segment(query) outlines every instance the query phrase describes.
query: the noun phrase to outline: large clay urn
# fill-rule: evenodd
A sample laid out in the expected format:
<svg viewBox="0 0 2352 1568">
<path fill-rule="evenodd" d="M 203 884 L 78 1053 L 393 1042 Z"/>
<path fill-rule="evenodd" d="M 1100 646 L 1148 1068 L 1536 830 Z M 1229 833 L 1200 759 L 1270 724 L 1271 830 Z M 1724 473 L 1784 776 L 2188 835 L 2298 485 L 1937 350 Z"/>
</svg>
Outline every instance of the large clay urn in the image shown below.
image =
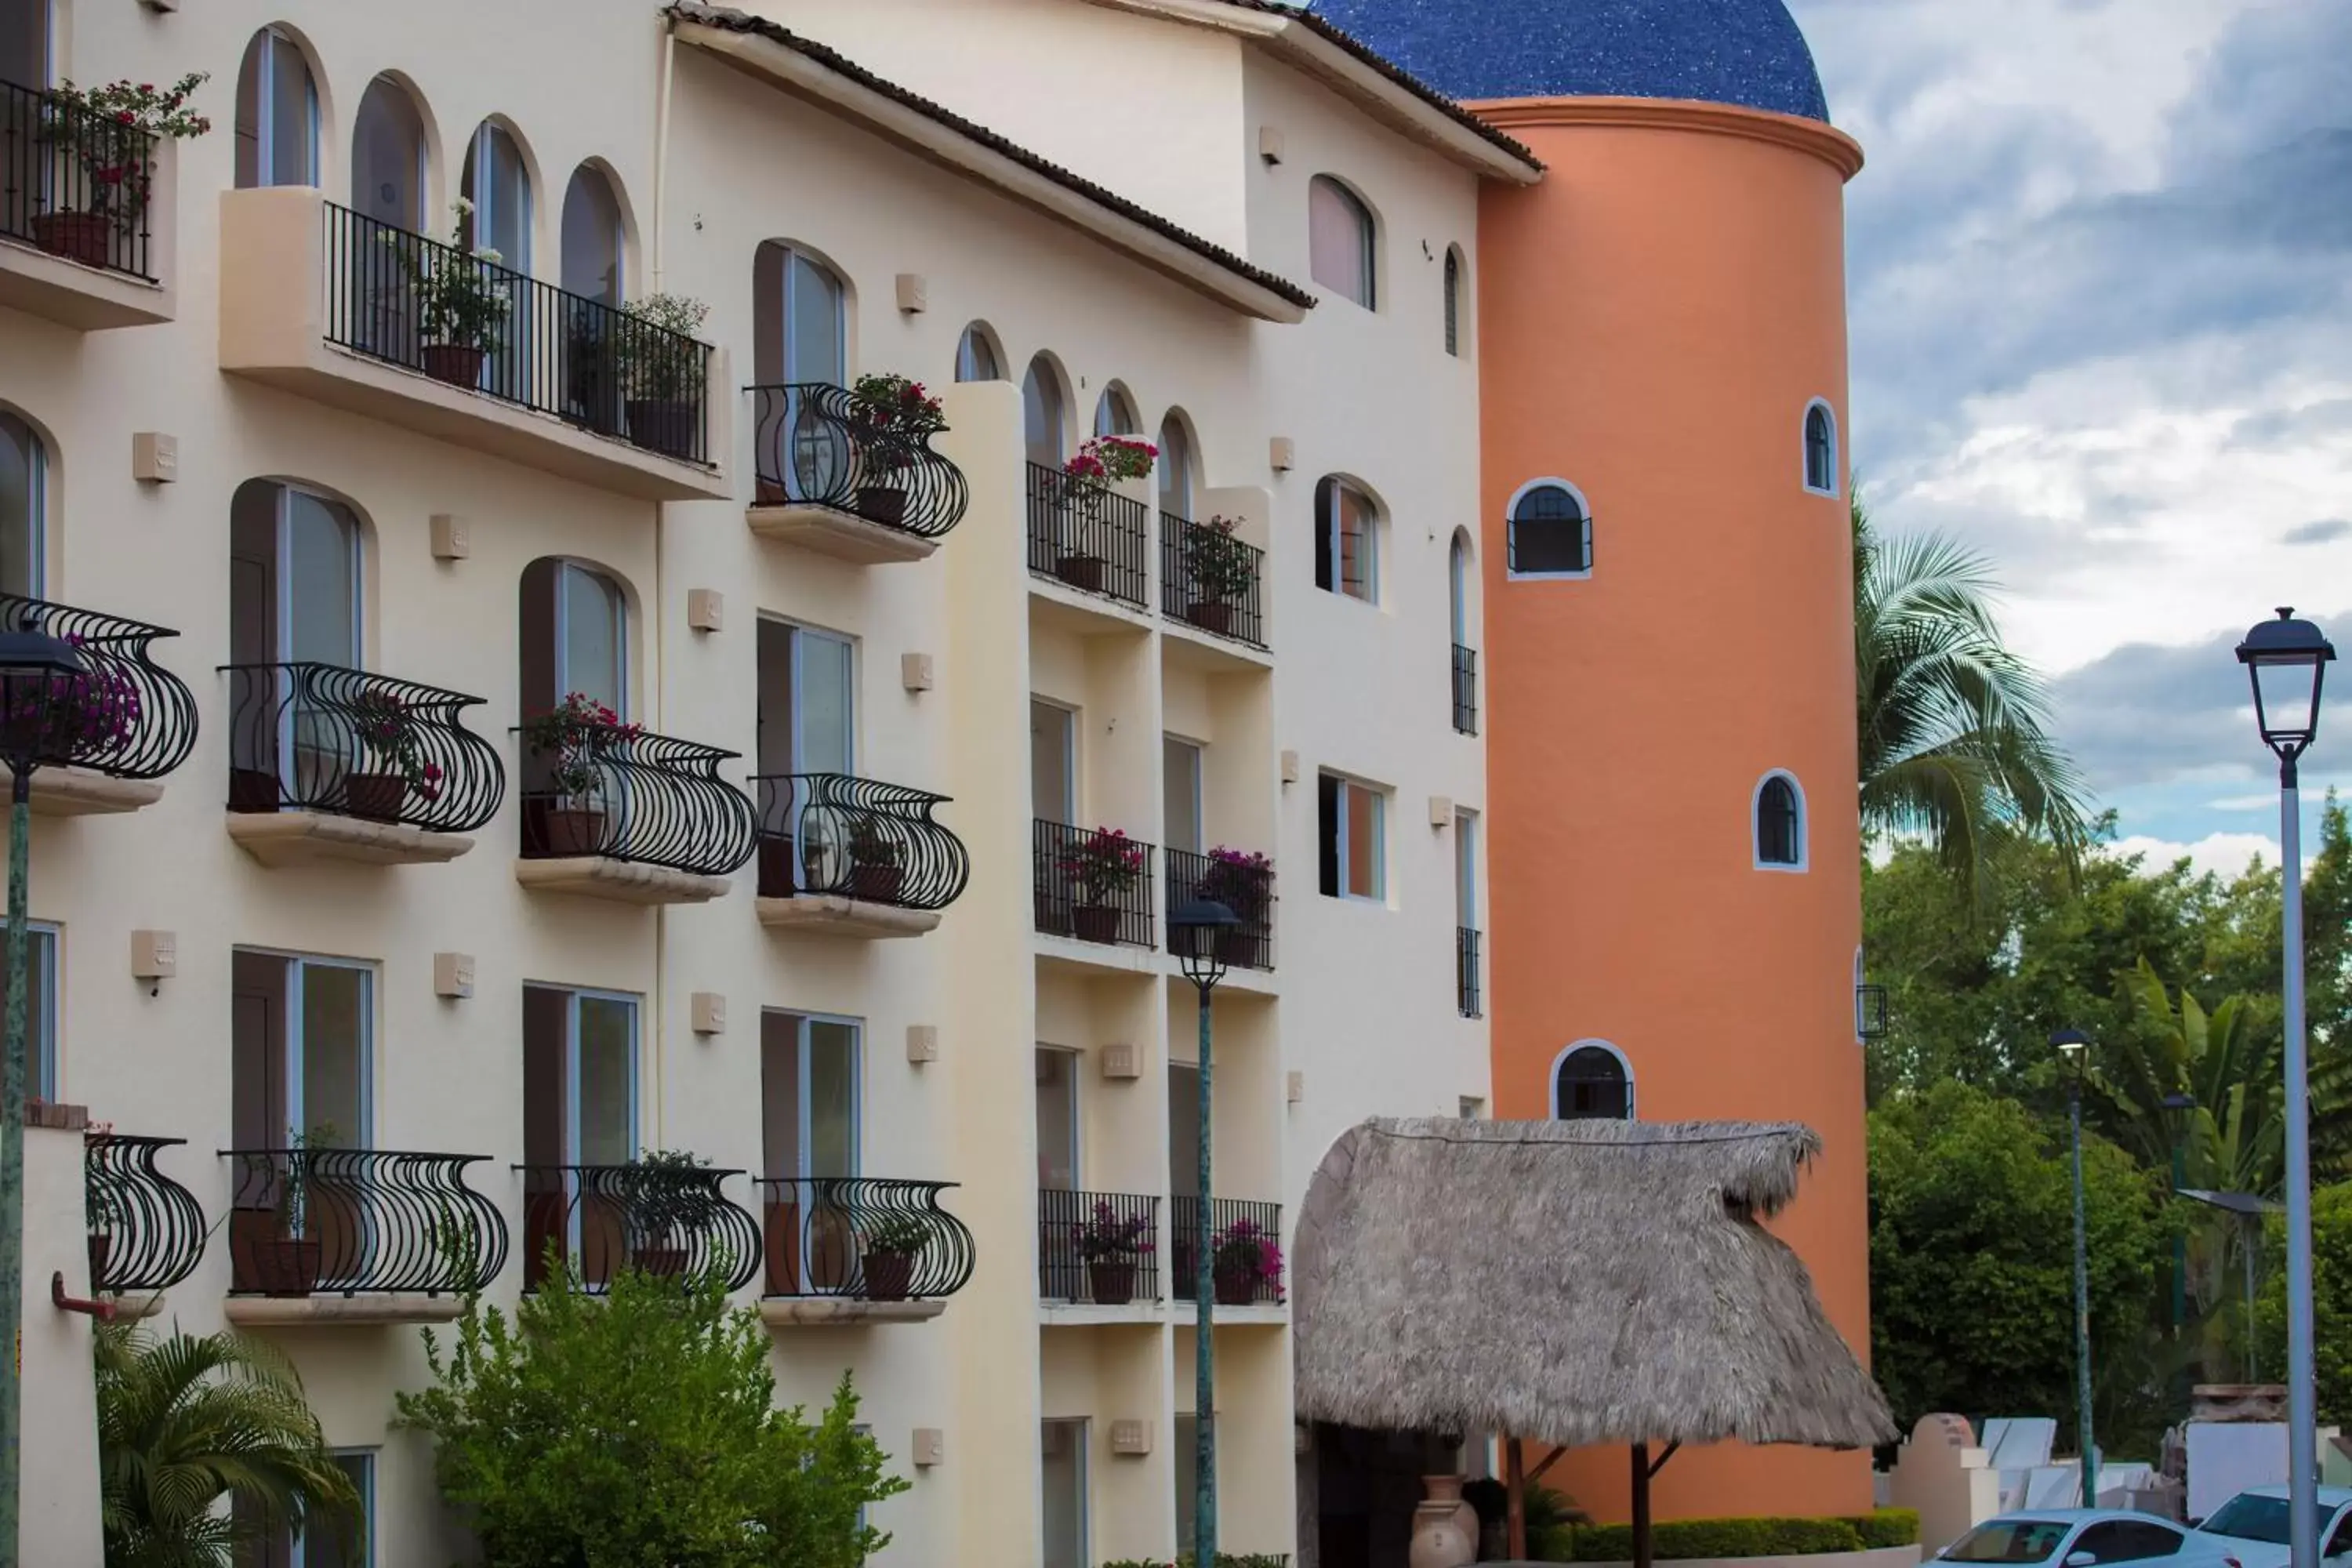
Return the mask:
<svg viewBox="0 0 2352 1568">
<path fill-rule="evenodd" d="M 1423 1475 L 1423 1479 L 1426 1502 L 1443 1502 L 1455 1505 L 1455 1523 L 1465 1538 L 1475 1545 L 1479 1537 L 1480 1526 L 1476 1510 L 1463 1497 L 1466 1478 L 1456 1473 Z M 1475 1549 L 1473 1555 L 1465 1561 L 1475 1562 Z"/>
<path fill-rule="evenodd" d="M 1432 1500 L 1416 1506 L 1407 1568 L 1460 1568 L 1475 1562 L 1475 1534 L 1465 1533 L 1455 1515 L 1460 1503 Z"/>
</svg>

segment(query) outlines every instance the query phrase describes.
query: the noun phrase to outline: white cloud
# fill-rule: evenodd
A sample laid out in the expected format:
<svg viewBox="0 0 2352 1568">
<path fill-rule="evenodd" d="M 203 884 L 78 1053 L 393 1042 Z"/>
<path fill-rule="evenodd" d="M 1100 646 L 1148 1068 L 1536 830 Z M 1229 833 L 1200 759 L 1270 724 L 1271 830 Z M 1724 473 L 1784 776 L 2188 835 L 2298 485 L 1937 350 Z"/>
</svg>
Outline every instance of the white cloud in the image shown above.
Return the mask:
<svg viewBox="0 0 2352 1568">
<path fill-rule="evenodd" d="M 2227 880 L 2244 873 L 2257 858 L 2274 868 L 2282 858 L 2276 840 L 2259 834 L 2217 832 L 2195 842 L 2185 844 L 2140 836 L 2119 838 L 2104 850 L 2118 858 L 2137 854 L 2143 856 L 2146 868 L 2152 870 L 2166 868 L 2185 857 L 2197 872 L 2211 872 Z"/>
</svg>

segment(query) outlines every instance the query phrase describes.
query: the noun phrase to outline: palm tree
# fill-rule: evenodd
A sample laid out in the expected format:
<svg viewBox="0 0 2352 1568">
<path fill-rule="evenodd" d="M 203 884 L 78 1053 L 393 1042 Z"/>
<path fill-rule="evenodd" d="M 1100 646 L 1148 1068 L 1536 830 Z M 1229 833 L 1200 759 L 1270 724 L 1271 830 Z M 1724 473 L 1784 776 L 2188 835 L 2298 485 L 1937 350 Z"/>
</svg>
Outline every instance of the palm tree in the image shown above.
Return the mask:
<svg viewBox="0 0 2352 1568">
<path fill-rule="evenodd" d="M 122 1325 L 100 1325 L 94 1352 L 106 1568 L 229 1568 L 237 1548 L 276 1531 L 356 1519 L 361 1501 L 350 1479 L 330 1456 L 293 1366 L 274 1347 L 231 1333 L 163 1338 Z M 225 1495 L 234 1507 L 217 1510 Z"/>
<path fill-rule="evenodd" d="M 1865 834 L 1918 836 L 1934 844 L 1950 865 L 1981 889 L 1986 866 L 1998 838 L 2011 831 L 2043 834 L 2073 860 L 2090 837 L 2086 793 L 2074 764 L 2051 737 L 2047 699 L 2038 675 L 2004 645 L 1989 601 L 1997 584 L 1984 558 L 1934 532 L 1885 539 L 1875 532 L 1858 486 L 1852 498 L 1861 815 Z"/>
</svg>

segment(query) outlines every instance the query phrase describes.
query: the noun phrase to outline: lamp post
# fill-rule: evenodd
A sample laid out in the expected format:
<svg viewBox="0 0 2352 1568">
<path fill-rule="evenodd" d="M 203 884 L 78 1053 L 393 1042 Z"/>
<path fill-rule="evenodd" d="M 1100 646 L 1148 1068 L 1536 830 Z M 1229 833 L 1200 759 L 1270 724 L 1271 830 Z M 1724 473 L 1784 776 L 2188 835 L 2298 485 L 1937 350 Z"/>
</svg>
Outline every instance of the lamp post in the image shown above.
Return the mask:
<svg viewBox="0 0 2352 1568">
<path fill-rule="evenodd" d="M 2281 796 L 2287 1266 L 2290 1502 L 2289 1528 L 2292 1568 L 2319 1568 L 2306 1028 L 2305 1004 L 2298 760 L 2316 735 L 2325 668 L 2336 652 L 2316 626 L 2282 606 L 2275 619 L 2255 625 L 2236 649 L 2237 659 L 2249 668 L 2261 737 L 2279 759 Z"/>
<path fill-rule="evenodd" d="M 0 632 L 0 756 L 12 773 L 5 963 L 5 1058 L 0 1058 L 0 1568 L 15 1568 L 17 1560 L 20 1465 L 25 1119 L 27 1085 L 29 788 L 33 772 L 42 762 L 55 760 L 59 739 L 71 739 L 53 719 L 70 724 L 75 719 L 73 678 L 84 673 L 84 659 L 70 643 L 39 631 Z"/>
<path fill-rule="evenodd" d="M 1211 1248 L 1212 1148 L 1212 993 L 1227 972 L 1220 937 L 1242 922 L 1223 903 L 1196 898 L 1173 909 L 1169 919 L 1171 945 L 1199 996 L 1198 1037 L 1197 1197 L 1194 1244 L 1196 1465 L 1193 1563 L 1213 1568 L 1217 1552 L 1217 1535 L 1213 1384 L 1213 1263 Z"/>
<path fill-rule="evenodd" d="M 2074 1229 L 2074 1272 L 2077 1373 L 2078 1433 L 2081 1471 L 2081 1507 L 2096 1508 L 2096 1457 L 2092 1410 L 2092 1382 L 2087 1280 L 2087 1247 L 2083 1157 L 2081 1092 L 2088 1051 L 2088 1038 L 2079 1030 L 2069 1028 L 2053 1032 L 2049 1041 L 2063 1061 L 2067 1078 L 2072 1147 L 2072 1186 Z"/>
</svg>

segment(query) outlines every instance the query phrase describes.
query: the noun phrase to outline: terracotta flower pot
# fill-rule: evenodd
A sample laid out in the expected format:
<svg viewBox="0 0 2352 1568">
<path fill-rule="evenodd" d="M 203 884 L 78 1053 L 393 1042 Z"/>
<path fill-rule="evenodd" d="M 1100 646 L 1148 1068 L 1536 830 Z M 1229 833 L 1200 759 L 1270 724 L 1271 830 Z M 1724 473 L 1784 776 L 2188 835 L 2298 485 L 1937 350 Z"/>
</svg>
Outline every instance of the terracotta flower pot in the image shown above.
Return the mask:
<svg viewBox="0 0 2352 1568">
<path fill-rule="evenodd" d="M 1055 575 L 1073 587 L 1087 592 L 1102 593 L 1107 563 L 1099 557 L 1083 554 L 1065 554 L 1057 557 Z"/>
<path fill-rule="evenodd" d="M 478 384 L 487 355 L 485 349 L 472 345 L 427 343 L 420 346 L 419 353 L 422 368 L 428 376 L 449 384 L 471 388 Z"/>
<path fill-rule="evenodd" d="M 1117 1306 L 1129 1304 L 1134 1298 L 1136 1266 L 1131 1260 L 1098 1259 L 1088 1262 L 1087 1268 L 1091 1299 L 1096 1305 Z"/>
<path fill-rule="evenodd" d="M 666 399 L 629 400 L 625 405 L 630 442 L 641 447 L 672 457 L 691 458 L 694 454 L 698 424 L 697 405 L 688 401 Z"/>
<path fill-rule="evenodd" d="M 849 893 L 854 900 L 886 904 L 896 904 L 899 900 L 905 872 L 899 865 L 853 862 L 849 879 Z"/>
<path fill-rule="evenodd" d="M 1214 1302 L 1218 1305 L 1240 1307 L 1254 1304 L 1257 1297 L 1258 1276 L 1247 1267 L 1223 1266 L 1213 1268 Z"/>
<path fill-rule="evenodd" d="M 888 486 L 866 486 L 858 489 L 856 495 L 856 509 L 859 515 L 877 523 L 894 528 L 902 527 L 908 499 L 906 490 Z"/>
<path fill-rule="evenodd" d="M 90 267 L 104 268 L 110 265 L 114 222 L 104 214 L 83 212 L 34 214 L 32 221 L 35 240 L 41 249 Z"/>
<path fill-rule="evenodd" d="M 1072 929 L 1072 915 L 1069 907 L 1060 899 L 1044 890 L 1034 893 L 1034 918 L 1036 930 L 1045 934 L 1068 935 Z"/>
<path fill-rule="evenodd" d="M 1079 905 L 1071 911 L 1072 924 L 1077 940 L 1093 943 L 1110 944 L 1117 942 L 1121 911 L 1114 906 Z"/>
<path fill-rule="evenodd" d="M 910 1293 L 915 1258 L 909 1254 L 869 1251 L 864 1255 L 863 1265 L 866 1299 L 875 1301 L 904 1301 Z"/>
<path fill-rule="evenodd" d="M 247 1260 L 251 1271 L 250 1286 L 267 1296 L 287 1298 L 307 1297 L 314 1292 L 320 1273 L 322 1244 L 319 1240 L 270 1236 L 254 1242 L 247 1248 Z"/>
<path fill-rule="evenodd" d="M 1222 601 L 1209 600 L 1194 600 L 1187 607 L 1184 617 L 1192 624 L 1213 634 L 1224 635 L 1230 631 L 1234 606 Z"/>
<path fill-rule="evenodd" d="M 231 767 L 228 809 L 235 812 L 252 813 L 274 813 L 280 807 L 280 781 L 275 773 L 262 769 Z"/>
<path fill-rule="evenodd" d="M 383 822 L 394 822 L 399 818 L 405 801 L 407 784 L 404 776 L 393 773 L 355 773 L 347 776 L 345 782 L 345 807 L 350 816 Z"/>
<path fill-rule="evenodd" d="M 604 836 L 606 814 L 596 810 L 551 806 L 543 813 L 541 835 L 543 854 L 549 857 L 573 857 L 598 854 Z"/>
</svg>

